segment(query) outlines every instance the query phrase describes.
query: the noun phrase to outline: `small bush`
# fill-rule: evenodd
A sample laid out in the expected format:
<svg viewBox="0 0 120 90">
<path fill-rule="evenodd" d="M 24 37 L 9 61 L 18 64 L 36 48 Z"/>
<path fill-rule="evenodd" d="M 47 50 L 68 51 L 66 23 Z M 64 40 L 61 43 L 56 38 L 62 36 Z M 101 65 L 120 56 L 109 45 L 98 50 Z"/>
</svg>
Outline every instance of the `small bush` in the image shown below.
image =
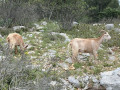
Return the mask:
<svg viewBox="0 0 120 90">
<path fill-rule="evenodd" d="M 0 29 L 0 32 L 2 36 L 7 35 L 12 32 L 13 32 L 13 30 L 9 28 L 2 28 L 4 29 Z"/>
</svg>

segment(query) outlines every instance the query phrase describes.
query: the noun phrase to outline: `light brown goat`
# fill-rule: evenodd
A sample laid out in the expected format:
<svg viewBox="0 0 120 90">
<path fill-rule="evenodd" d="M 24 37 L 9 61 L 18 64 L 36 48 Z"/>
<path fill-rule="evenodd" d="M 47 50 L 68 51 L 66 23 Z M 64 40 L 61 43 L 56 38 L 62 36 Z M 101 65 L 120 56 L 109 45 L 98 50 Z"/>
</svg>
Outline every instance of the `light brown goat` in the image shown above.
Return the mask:
<svg viewBox="0 0 120 90">
<path fill-rule="evenodd" d="M 17 33 L 12 33 L 7 36 L 7 41 L 9 45 L 9 48 L 13 50 L 15 47 L 15 54 L 17 54 L 17 46 L 20 46 L 20 48 L 22 51 L 26 49 L 28 45 L 25 45 L 21 35 Z"/>
<path fill-rule="evenodd" d="M 91 54 L 94 55 L 94 59 L 96 60 L 98 55 L 97 56 L 97 51 L 99 47 L 102 42 L 102 41 L 111 39 L 111 36 L 108 34 L 109 33 L 103 30 L 100 30 L 104 32 L 100 37 L 96 38 L 86 38 L 88 39 L 80 38 L 76 38 L 70 41 L 70 43 L 68 45 L 68 50 L 70 45 L 71 46 L 72 52 L 72 56 L 73 64 L 74 62 L 77 58 L 78 53 L 81 53 L 79 52 L 84 53 L 89 53 L 91 56 Z"/>
</svg>

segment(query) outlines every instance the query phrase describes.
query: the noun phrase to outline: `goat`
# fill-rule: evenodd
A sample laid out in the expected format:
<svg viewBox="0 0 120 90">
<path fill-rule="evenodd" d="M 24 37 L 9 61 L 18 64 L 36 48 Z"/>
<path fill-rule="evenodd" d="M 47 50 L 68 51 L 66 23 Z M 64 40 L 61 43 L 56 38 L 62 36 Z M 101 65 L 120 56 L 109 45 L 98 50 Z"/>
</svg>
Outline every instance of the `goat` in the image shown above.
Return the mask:
<svg viewBox="0 0 120 90">
<path fill-rule="evenodd" d="M 6 39 L 9 45 L 9 48 L 13 50 L 15 47 L 15 54 L 17 54 L 17 46 L 20 46 L 20 48 L 23 52 L 28 46 L 29 45 L 25 45 L 21 35 L 17 33 L 10 33 L 7 37 Z"/>
<path fill-rule="evenodd" d="M 79 52 L 82 53 L 89 53 L 91 57 L 91 55 L 93 55 L 95 60 L 96 60 L 98 55 L 97 56 L 97 51 L 101 43 L 105 40 L 110 40 L 111 38 L 111 37 L 108 32 L 107 32 L 103 30 L 100 31 L 103 32 L 104 32 L 100 37 L 96 38 L 85 38 L 87 39 L 81 38 L 76 38 L 70 41 L 70 43 L 68 45 L 68 52 L 71 45 L 72 53 L 72 58 L 73 64 L 76 59 Z"/>
</svg>

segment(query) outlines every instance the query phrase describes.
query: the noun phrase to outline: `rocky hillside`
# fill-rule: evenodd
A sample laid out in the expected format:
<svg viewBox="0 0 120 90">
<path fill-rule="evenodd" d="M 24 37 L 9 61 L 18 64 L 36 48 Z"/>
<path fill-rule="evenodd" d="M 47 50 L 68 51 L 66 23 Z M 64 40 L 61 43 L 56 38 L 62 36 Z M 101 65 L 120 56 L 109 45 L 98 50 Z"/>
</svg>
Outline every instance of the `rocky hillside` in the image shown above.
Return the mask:
<svg viewBox="0 0 120 90">
<path fill-rule="evenodd" d="M 119 24 L 113 25 L 115 24 L 95 24 L 91 25 L 85 24 L 80 24 L 76 23 L 72 26 L 74 26 L 73 30 L 69 31 L 60 30 L 59 25 L 55 22 L 50 22 L 42 21 L 38 23 L 34 23 L 32 27 L 31 28 L 27 28 L 24 26 L 17 26 L 13 27 L 13 31 L 11 28 L 11 32 L 17 32 L 21 34 L 23 36 L 24 42 L 28 44 L 28 48 L 24 53 L 24 55 L 20 55 L 20 49 L 17 55 L 13 54 L 15 53 L 9 54 L 4 53 L 9 51 L 5 51 L 7 46 L 6 39 L 7 35 L 2 35 L 0 36 L 1 46 L 4 50 L 1 49 L 0 63 L 1 65 L 0 69 L 1 73 L 4 77 L 4 78 L 1 77 L 0 88 L 7 90 L 8 88 L 12 90 L 13 89 L 30 90 L 28 89 L 41 90 L 77 90 L 75 89 L 84 90 L 99 90 L 97 89 L 106 90 L 104 89 L 111 90 L 119 90 L 120 88 L 119 84 L 120 84 L 119 80 L 120 78 L 120 54 L 119 56 L 120 51 L 119 47 L 120 43 L 119 38 L 119 28 L 120 28 Z M 77 57 L 79 62 L 74 64 L 75 70 L 70 70 L 69 67 L 71 65 L 72 61 L 70 56 L 68 56 L 67 47 L 68 44 L 70 40 L 76 37 L 81 38 L 91 38 L 98 37 L 102 34 L 98 32 L 104 28 L 108 31 L 112 38 L 110 41 L 102 43 L 98 51 L 98 58 L 100 58 L 96 61 L 90 62 L 89 59 L 90 55 L 87 53 L 83 53 Z M 21 76 L 17 75 L 18 71 L 22 72 Z M 10 72 L 4 70 L 4 69 L 9 70 L 9 69 L 12 71 Z M 14 71 L 15 75 L 12 73 L 10 73 Z M 28 77 L 25 78 L 24 75 Z M 3 34 L 3 31 L 0 33 Z M 6 72 L 6 76 L 4 76 L 5 74 Z M 9 67 L 4 66 L 6 65 Z M 2 26 L 1 29 L 3 29 Z M 6 60 L 7 64 L 5 62 Z"/>
</svg>

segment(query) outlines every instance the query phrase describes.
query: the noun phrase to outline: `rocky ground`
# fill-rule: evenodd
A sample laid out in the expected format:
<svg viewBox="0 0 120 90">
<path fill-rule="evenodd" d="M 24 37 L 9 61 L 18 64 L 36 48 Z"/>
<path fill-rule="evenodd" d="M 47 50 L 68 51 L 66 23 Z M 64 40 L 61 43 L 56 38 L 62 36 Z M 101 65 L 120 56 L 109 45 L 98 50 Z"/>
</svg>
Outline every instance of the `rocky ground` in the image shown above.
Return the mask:
<svg viewBox="0 0 120 90">
<path fill-rule="evenodd" d="M 75 63 L 74 67 L 77 69 L 73 70 L 69 70 L 69 66 L 71 65 L 72 61 L 70 57 L 68 56 L 67 47 L 68 42 L 71 40 L 71 36 L 70 34 L 51 31 L 49 32 L 45 30 L 46 28 L 47 22 L 42 22 L 40 25 L 35 23 L 35 27 L 31 29 L 29 30 L 31 31 L 21 33 L 26 44 L 27 43 L 29 45 L 27 51 L 26 49 L 25 54 L 27 57 L 29 61 L 30 59 L 31 65 L 27 65 L 25 66 L 31 68 L 31 70 L 38 69 L 42 70 L 41 71 L 41 72 L 50 74 L 52 76 L 58 78 L 56 79 L 51 79 L 47 81 L 49 82 L 45 81 L 49 84 L 50 87 L 54 88 L 54 90 L 73 90 L 77 89 L 82 90 L 103 90 L 107 89 L 108 90 L 119 90 L 120 88 L 120 70 L 119 65 L 120 67 L 120 62 L 119 47 L 116 46 L 108 47 L 107 48 L 102 44 L 98 52 L 99 58 L 99 60 L 95 62 L 89 62 L 89 54 L 85 53 L 82 54 L 78 56 L 79 63 Z M 2 43 L 3 41 L 5 46 L 6 45 L 6 41 L 5 40 L 6 36 L 0 36 L 2 39 L 3 37 Z M 19 52 L 17 55 L 14 55 L 14 58 L 19 58 L 20 56 Z M 58 89 L 59 85 L 61 89 Z M 2 54 L 0 57 L 1 58 L 2 58 Z M 17 29 L 15 28 L 14 28 L 15 30 Z M 50 73 L 49 71 L 50 69 Z"/>
</svg>

